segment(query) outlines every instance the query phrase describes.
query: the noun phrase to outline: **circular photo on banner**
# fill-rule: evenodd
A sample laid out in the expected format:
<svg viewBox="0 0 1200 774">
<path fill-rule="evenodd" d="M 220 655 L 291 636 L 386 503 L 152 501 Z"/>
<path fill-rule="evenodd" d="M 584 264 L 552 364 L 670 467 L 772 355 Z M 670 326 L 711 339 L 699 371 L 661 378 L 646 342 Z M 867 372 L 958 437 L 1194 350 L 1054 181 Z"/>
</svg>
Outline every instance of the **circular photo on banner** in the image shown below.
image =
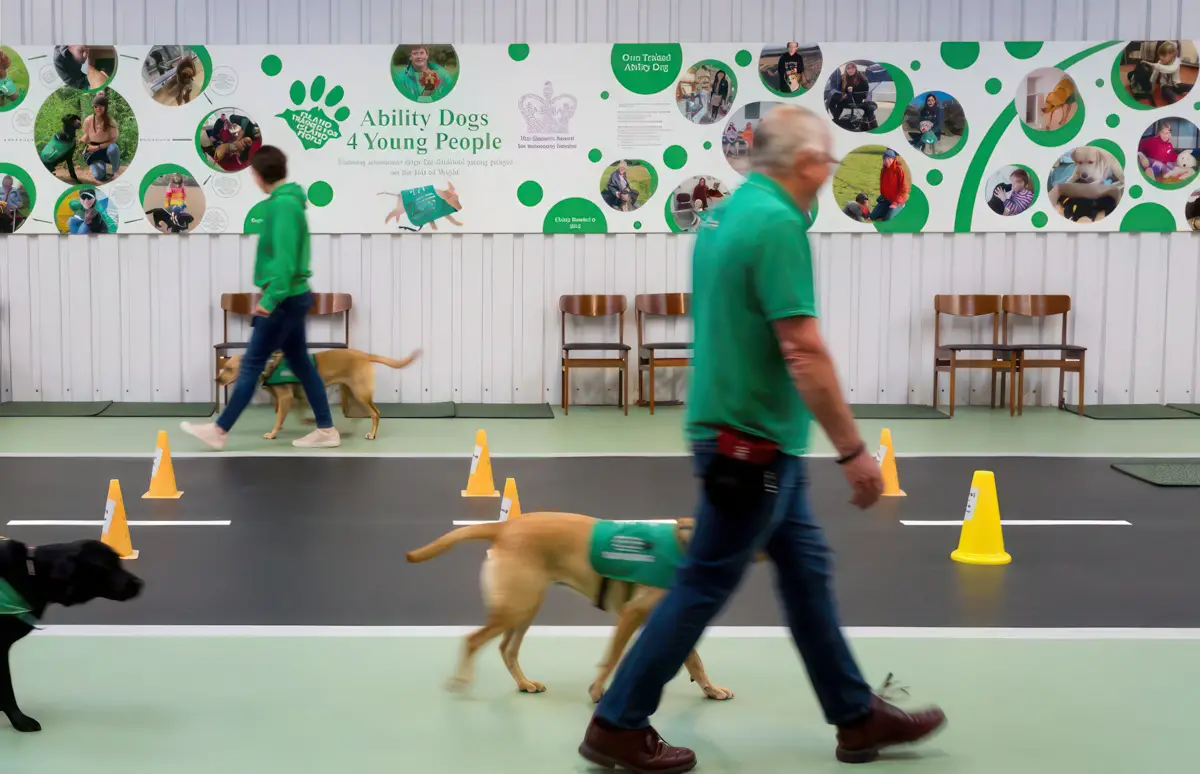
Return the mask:
<svg viewBox="0 0 1200 774">
<path fill-rule="evenodd" d="M 760 120 L 774 109 L 785 103 L 777 102 L 754 102 L 746 105 L 735 112 L 725 127 L 722 137 L 722 149 L 727 161 L 735 171 L 744 174 L 748 171 L 750 164 L 750 153 L 753 147 L 755 131 Z"/>
<path fill-rule="evenodd" d="M 794 41 L 790 41 L 785 44 L 767 44 L 761 51 L 758 62 L 759 75 L 764 86 L 774 94 L 785 97 L 801 96 L 815 86 L 823 65 L 823 57 L 820 47 L 815 44 L 804 44 Z"/>
<path fill-rule="evenodd" d="M 640 159 L 622 159 L 607 166 L 600 177 L 600 194 L 605 203 L 613 209 L 622 212 L 633 212 L 644 206 L 655 193 L 657 185 L 657 175 L 650 164 Z"/>
<path fill-rule="evenodd" d="M 29 217 L 36 199 L 36 190 L 33 182 L 25 170 L 12 164 L 0 163 L 0 234 L 14 234 L 22 227 Z"/>
<path fill-rule="evenodd" d="M 1031 71 L 1021 80 L 1016 92 L 1015 105 L 1019 119 L 1030 129 L 1036 131 L 1053 131 L 1067 124 L 1079 108 L 1079 98 L 1075 82 L 1065 71 L 1051 66 Z"/>
<path fill-rule="evenodd" d="M 1185 205 L 1184 212 L 1185 221 L 1193 231 L 1200 232 L 1200 188 L 1192 191 Z"/>
<path fill-rule="evenodd" d="M 1050 203 L 1058 213 L 1070 220 L 1082 223 L 1097 222 L 1112 214 L 1119 205 L 1124 194 L 1125 182 L 1122 167 L 1111 153 L 1101 148 L 1090 146 L 1079 146 L 1058 157 L 1049 173 L 1046 186 Z"/>
<path fill-rule="evenodd" d="M 1154 40 L 1150 41 L 1134 41 L 1127 44 L 1119 58 L 1120 87 L 1136 102 L 1151 108 L 1168 106 L 1174 104 L 1189 94 L 1195 85 L 1200 67 L 1200 59 L 1195 43 L 1189 40 Z"/>
<path fill-rule="evenodd" d="M 835 124 L 848 131 L 863 132 L 876 128 L 887 120 L 895 108 L 896 88 L 889 72 L 881 65 L 869 60 L 855 60 L 846 63 L 832 72 L 826 82 L 824 90 L 824 104 Z"/>
<path fill-rule="evenodd" d="M 5 46 L 0 46 L 0 112 L 5 112 L 16 108 L 24 100 L 29 88 L 29 73 L 25 63 L 18 53 L 12 48 Z"/>
<path fill-rule="evenodd" d="M 140 197 L 142 208 L 152 226 L 161 233 L 189 233 L 198 227 L 206 211 L 206 202 L 203 189 L 193 176 L 184 167 L 173 164 L 164 164 L 153 168 L 144 177 L 141 184 Z"/>
<path fill-rule="evenodd" d="M 833 176 L 832 189 L 838 206 L 847 217 L 859 222 L 878 222 L 892 220 L 905 208 L 911 188 L 912 176 L 909 167 L 896 150 L 882 145 L 864 145 L 853 150 L 842 159 Z"/>
<path fill-rule="evenodd" d="M 967 132 L 967 120 L 961 104 L 950 94 L 940 91 L 929 91 L 918 95 L 905 107 L 904 130 L 910 145 L 918 151 L 934 159 L 945 158 L 954 155 L 965 141 Z"/>
<path fill-rule="evenodd" d="M 1022 165 L 1006 165 L 993 171 L 984 184 L 983 196 L 989 208 L 998 215 L 1007 216 L 1021 215 L 1031 209 L 1038 197 L 1038 181 L 1032 170 Z"/>
<path fill-rule="evenodd" d="M 734 69 L 722 62 L 714 60 L 704 60 L 694 65 L 682 74 L 676 85 L 675 99 L 680 112 L 693 123 L 705 125 L 723 121 L 729 113 L 736 98 L 738 86 Z"/>
<path fill-rule="evenodd" d="M 397 90 L 409 100 L 421 103 L 437 102 L 446 96 L 455 88 L 459 75 L 459 61 L 454 46 L 447 44 L 400 44 L 393 52 L 390 65 L 392 81 Z"/>
<path fill-rule="evenodd" d="M 668 215 L 676 231 L 691 232 L 696 231 L 705 215 L 722 199 L 730 195 L 730 190 L 724 183 L 714 176 L 694 176 L 685 180 L 673 191 L 671 199 L 668 205 L 669 209 Z"/>
<path fill-rule="evenodd" d="M 37 113 L 34 130 L 35 147 L 45 168 L 61 181 L 76 184 L 106 184 L 120 177 L 133 161 L 138 148 L 139 136 L 138 122 L 128 102 L 116 90 L 106 89 L 92 94 L 64 86 L 48 96 Z"/>
<path fill-rule="evenodd" d="M 197 131 L 195 142 L 202 160 L 213 170 L 223 172 L 238 172 L 249 167 L 251 159 L 263 143 L 260 126 L 246 112 L 235 107 L 222 107 L 209 113 L 202 121 Z"/>
<path fill-rule="evenodd" d="M 110 46 L 60 45 L 53 47 L 52 61 L 55 72 L 65 86 L 79 91 L 94 92 L 106 87 L 116 75 L 118 62 L 116 49 Z"/>
<path fill-rule="evenodd" d="M 1170 190 L 1183 187 L 1193 183 L 1197 173 L 1197 157 L 1200 153 L 1200 131 L 1195 124 L 1185 119 L 1172 117 L 1157 120 L 1146 128 L 1138 145 L 1138 164 L 1144 178 L 1153 186 Z"/>
<path fill-rule="evenodd" d="M 169 106 L 182 106 L 199 97 L 208 85 L 211 77 L 211 62 L 206 50 L 199 46 L 163 45 L 152 47 L 142 64 L 141 75 L 143 84 L 156 103 Z"/>
<path fill-rule="evenodd" d="M 55 208 L 55 225 L 61 233 L 72 235 L 106 234 L 118 232 L 118 218 L 108 196 L 103 190 L 92 186 L 76 186 L 67 190 L 59 199 Z"/>
</svg>

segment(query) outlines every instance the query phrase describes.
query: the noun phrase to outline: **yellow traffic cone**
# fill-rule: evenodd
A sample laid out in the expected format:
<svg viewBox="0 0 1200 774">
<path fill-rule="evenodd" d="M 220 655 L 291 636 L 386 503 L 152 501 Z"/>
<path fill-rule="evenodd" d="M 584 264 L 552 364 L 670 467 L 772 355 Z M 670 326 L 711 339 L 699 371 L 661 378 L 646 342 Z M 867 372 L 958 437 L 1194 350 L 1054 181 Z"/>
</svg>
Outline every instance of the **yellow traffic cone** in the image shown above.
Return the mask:
<svg viewBox="0 0 1200 774">
<path fill-rule="evenodd" d="M 181 497 L 183 492 L 177 489 L 167 432 L 160 430 L 158 434 L 156 448 L 149 489 L 141 498 L 145 499 L 177 499 Z"/>
<path fill-rule="evenodd" d="M 132 560 L 138 558 L 139 552 L 133 549 L 119 482 L 117 479 L 111 479 L 109 488 L 102 532 L 101 541 L 115 550 L 122 559 Z"/>
<path fill-rule="evenodd" d="M 960 536 L 959 546 L 951 555 L 952 560 L 966 564 L 981 565 L 1003 565 L 1011 562 L 1011 557 L 1004 549 L 1002 530 L 994 473 L 987 471 L 976 471 L 973 476 Z"/>
<path fill-rule="evenodd" d="M 500 512 L 499 521 L 504 521 L 513 518 L 517 518 L 521 516 L 521 511 L 517 489 L 514 478 L 507 478 L 502 502 Z"/>
<path fill-rule="evenodd" d="M 876 461 L 880 465 L 884 486 L 883 496 L 902 497 L 907 495 L 900 488 L 892 438 L 890 429 L 886 428 L 881 430 L 880 445 L 876 455 Z"/>
<path fill-rule="evenodd" d="M 467 488 L 461 492 L 461 497 L 499 497 L 500 493 L 495 489 L 486 433 L 483 429 L 477 431 Z"/>
</svg>

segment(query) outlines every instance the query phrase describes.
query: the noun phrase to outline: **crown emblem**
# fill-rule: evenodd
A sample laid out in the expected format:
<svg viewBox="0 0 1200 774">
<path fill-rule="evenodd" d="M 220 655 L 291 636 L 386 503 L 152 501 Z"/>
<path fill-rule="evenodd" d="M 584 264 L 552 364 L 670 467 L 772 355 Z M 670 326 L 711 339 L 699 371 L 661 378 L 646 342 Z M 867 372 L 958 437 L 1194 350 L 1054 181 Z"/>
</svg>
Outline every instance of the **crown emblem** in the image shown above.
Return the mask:
<svg viewBox="0 0 1200 774">
<path fill-rule="evenodd" d="M 527 132 L 531 134 L 565 134 L 569 132 L 569 123 L 577 110 L 577 101 L 574 95 L 566 94 L 555 95 L 552 82 L 545 82 L 542 96 L 527 92 L 518 100 L 518 106 L 526 125 Z"/>
</svg>

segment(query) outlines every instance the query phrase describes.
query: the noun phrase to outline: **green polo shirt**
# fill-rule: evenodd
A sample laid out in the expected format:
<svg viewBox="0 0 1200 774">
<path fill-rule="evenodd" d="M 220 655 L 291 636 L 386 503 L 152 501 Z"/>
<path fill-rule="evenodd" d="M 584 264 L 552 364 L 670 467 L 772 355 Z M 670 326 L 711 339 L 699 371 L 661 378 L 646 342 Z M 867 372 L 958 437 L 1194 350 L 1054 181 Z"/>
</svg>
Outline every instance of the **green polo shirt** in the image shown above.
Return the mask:
<svg viewBox="0 0 1200 774">
<path fill-rule="evenodd" d="M 800 396 L 787 369 L 772 324 L 775 320 L 798 316 L 818 316 L 813 269 L 808 236 L 809 219 L 788 193 L 769 177 L 755 173 L 716 209 L 699 229 L 693 255 L 694 372 L 689 388 L 686 432 L 691 441 L 711 439 L 717 426 L 726 426 L 775 441 L 786 454 L 801 454 L 807 451 L 812 416 Z"/>
</svg>

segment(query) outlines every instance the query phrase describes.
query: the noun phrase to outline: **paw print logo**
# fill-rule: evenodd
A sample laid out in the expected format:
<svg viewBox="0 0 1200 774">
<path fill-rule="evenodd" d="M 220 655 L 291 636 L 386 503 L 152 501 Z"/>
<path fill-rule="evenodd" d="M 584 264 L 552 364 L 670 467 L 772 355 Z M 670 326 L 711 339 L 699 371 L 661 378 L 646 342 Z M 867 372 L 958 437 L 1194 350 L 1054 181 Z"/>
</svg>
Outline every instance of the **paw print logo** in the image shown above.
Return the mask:
<svg viewBox="0 0 1200 774">
<path fill-rule="evenodd" d="M 306 149 L 320 149 L 332 140 L 341 138 L 340 124 L 350 116 L 350 109 L 345 106 L 337 107 L 345 95 L 342 86 L 335 86 L 327 92 L 325 76 L 317 76 L 307 88 L 301 80 L 292 82 L 289 93 L 291 101 L 296 109 L 288 109 L 276 116 L 284 119 Z M 307 101 L 314 103 L 306 110 L 300 109 Z M 332 117 L 325 112 L 322 106 L 334 112 Z"/>
</svg>

